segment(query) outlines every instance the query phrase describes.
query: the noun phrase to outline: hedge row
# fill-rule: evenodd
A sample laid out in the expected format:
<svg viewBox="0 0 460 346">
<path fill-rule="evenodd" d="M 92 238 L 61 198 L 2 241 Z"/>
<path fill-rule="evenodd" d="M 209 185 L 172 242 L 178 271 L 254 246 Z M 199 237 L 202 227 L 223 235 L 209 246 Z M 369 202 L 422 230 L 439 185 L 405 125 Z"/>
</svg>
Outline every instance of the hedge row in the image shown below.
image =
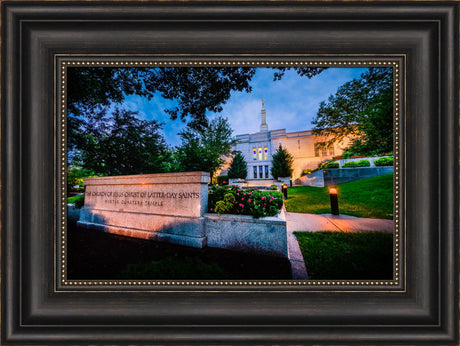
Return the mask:
<svg viewBox="0 0 460 346">
<path fill-rule="evenodd" d="M 393 157 L 383 157 L 374 161 L 375 166 L 393 166 L 394 162 L 394 161 Z"/>
</svg>

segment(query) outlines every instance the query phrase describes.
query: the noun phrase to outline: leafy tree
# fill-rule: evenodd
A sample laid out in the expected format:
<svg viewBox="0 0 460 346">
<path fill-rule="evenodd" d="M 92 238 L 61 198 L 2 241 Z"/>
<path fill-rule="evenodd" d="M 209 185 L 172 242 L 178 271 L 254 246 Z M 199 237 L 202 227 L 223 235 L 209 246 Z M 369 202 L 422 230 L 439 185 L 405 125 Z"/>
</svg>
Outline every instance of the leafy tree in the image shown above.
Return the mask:
<svg viewBox="0 0 460 346">
<path fill-rule="evenodd" d="M 127 95 L 134 94 L 147 97 L 149 99 L 160 96 L 166 99 L 176 101 L 178 106 L 165 110 L 173 120 L 179 118 L 184 121 L 190 118 L 188 126 L 198 129 L 207 125 L 206 112 L 221 112 L 223 104 L 227 102 L 233 91 L 251 91 L 250 81 L 256 72 L 256 68 L 244 67 L 163 67 L 148 68 L 130 67 L 125 68 L 109 67 L 69 67 L 67 78 L 68 84 L 67 93 L 68 113 L 69 119 L 68 126 L 70 130 L 79 127 L 79 117 L 91 117 L 102 108 L 110 106 L 112 103 L 121 104 Z M 293 69 L 300 75 L 310 78 L 322 72 L 326 68 L 300 67 Z M 280 80 L 288 68 L 284 67 L 277 67 L 274 76 L 274 80 Z M 69 135 L 69 145 L 74 145 L 73 137 Z"/>
<path fill-rule="evenodd" d="M 233 158 L 228 171 L 228 176 L 229 178 L 240 179 L 245 179 L 247 176 L 247 164 L 242 153 L 239 151 L 235 151 L 234 154 Z"/>
<path fill-rule="evenodd" d="M 206 112 L 222 112 L 222 105 L 226 103 L 234 91 L 251 91 L 250 81 L 256 72 L 256 68 L 242 67 L 207 67 L 203 68 L 187 67 L 124 68 L 112 67 L 69 67 L 67 76 L 68 134 L 68 163 L 78 163 L 83 167 L 92 169 L 99 174 L 125 174 L 171 170 L 178 170 L 177 162 L 185 163 L 187 169 L 194 167 L 205 167 L 211 172 L 221 159 L 211 159 L 212 155 L 207 152 L 202 152 L 206 146 L 213 146 L 211 138 L 206 137 L 206 132 L 210 130 Z M 181 135 L 185 144 L 176 155 L 176 166 L 171 166 L 167 158 L 171 156 L 166 147 L 163 138 L 157 133 L 161 126 L 156 122 L 139 120 L 134 112 L 118 109 L 112 117 L 106 115 L 114 105 L 120 106 L 128 95 L 134 94 L 152 99 L 159 96 L 175 102 L 175 106 L 165 110 L 173 120 L 179 118 L 183 121 L 188 121 L 188 130 Z M 323 68 L 296 67 L 296 72 L 309 78 L 321 72 Z M 280 67 L 274 78 L 278 81 L 289 68 Z M 199 159 L 204 157 L 208 158 L 203 162 L 193 162 L 193 158 Z M 143 134 L 138 144 L 135 139 L 137 134 Z M 202 135 L 207 139 L 208 144 L 203 143 Z M 184 157 L 185 153 L 190 154 L 190 159 Z M 221 150 L 227 152 L 227 145 Z M 132 125 L 127 124 L 132 120 Z"/>
<path fill-rule="evenodd" d="M 73 166 L 68 169 L 67 176 L 67 191 L 70 192 L 82 192 L 84 189 L 84 178 L 87 177 L 93 176 L 95 175 L 94 171 L 87 169 Z M 79 187 L 74 187 L 77 186 Z"/>
<path fill-rule="evenodd" d="M 292 166 L 294 160 L 292 154 L 289 153 L 286 148 L 283 148 L 280 143 L 279 146 L 272 158 L 272 164 L 271 173 L 274 178 L 277 179 L 280 177 L 291 177 L 293 169 Z"/>
<path fill-rule="evenodd" d="M 356 154 L 377 154 L 392 151 L 393 147 L 393 81 L 391 68 L 370 68 L 358 78 L 346 83 L 338 89 L 337 93 L 321 103 L 316 117 L 312 122 L 315 126 L 313 134 L 333 136 L 325 145 L 330 145 L 334 142 L 341 142 L 347 135 L 355 138 L 348 149 Z"/>
<path fill-rule="evenodd" d="M 160 96 L 166 99 L 176 101 L 178 106 L 165 110 L 173 120 L 179 117 L 184 121 L 190 117 L 189 126 L 198 129 L 207 125 L 206 112 L 222 112 L 222 106 L 230 97 L 232 91 L 252 91 L 249 82 L 255 73 L 255 69 L 247 67 L 230 67 L 226 68 L 210 67 L 203 68 L 175 67 L 139 68 L 132 67 L 126 68 L 98 67 L 70 67 L 68 71 L 68 107 L 69 115 L 91 117 L 93 113 L 101 107 L 106 107 L 113 103 L 120 103 L 124 100 L 126 95 L 134 94 L 147 97 L 149 99 Z M 71 121 L 70 126 L 74 126 Z"/>
<path fill-rule="evenodd" d="M 327 69 L 327 67 L 320 68 L 314 67 L 296 67 L 292 68 L 299 76 L 304 76 L 310 79 L 315 76 Z M 276 67 L 277 72 L 274 73 L 274 80 L 281 80 L 284 75 L 286 70 L 290 70 L 291 68 L 289 67 Z"/>
<path fill-rule="evenodd" d="M 232 138 L 232 130 L 227 118 L 218 117 L 213 120 L 205 127 L 199 130 L 189 127 L 179 133 L 182 141 L 182 145 L 176 149 L 175 158 L 177 162 L 175 170 L 180 171 L 205 171 L 210 173 L 212 178 L 215 172 L 225 161 L 224 157 L 230 155 L 232 146 L 235 142 Z"/>
<path fill-rule="evenodd" d="M 73 161 L 84 168 L 103 175 L 114 175 L 137 174 L 163 172 L 168 170 L 168 161 L 171 155 L 160 132 L 161 126 L 158 122 L 138 119 L 135 112 L 116 109 L 111 115 L 107 115 L 106 109 L 102 109 L 92 117 L 81 122 L 78 129 L 74 129 L 73 136 L 77 149 L 73 153 Z"/>
</svg>

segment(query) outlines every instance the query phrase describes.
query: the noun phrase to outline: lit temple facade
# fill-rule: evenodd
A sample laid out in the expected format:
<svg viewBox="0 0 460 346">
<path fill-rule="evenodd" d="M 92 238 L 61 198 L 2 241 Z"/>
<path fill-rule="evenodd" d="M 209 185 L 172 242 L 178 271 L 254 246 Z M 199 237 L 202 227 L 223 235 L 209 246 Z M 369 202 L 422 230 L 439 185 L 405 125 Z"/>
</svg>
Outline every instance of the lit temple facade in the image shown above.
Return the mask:
<svg viewBox="0 0 460 346">
<path fill-rule="evenodd" d="M 271 166 L 272 156 L 276 151 L 280 145 L 288 150 L 294 157 L 292 180 L 299 178 L 302 174 L 303 170 L 307 168 L 313 169 L 317 168 L 320 163 L 342 154 L 343 150 L 342 148 L 347 146 L 348 140 L 340 144 L 336 143 L 329 148 L 325 149 L 320 148 L 320 144 L 326 141 L 328 137 L 314 135 L 311 130 L 292 132 L 288 132 L 284 129 L 272 130 L 268 130 L 268 126 L 266 120 L 266 112 L 263 101 L 262 104 L 260 131 L 256 133 L 236 135 L 237 144 L 232 149 L 241 151 L 245 158 L 248 168 L 248 175 L 246 179 L 249 183 L 254 183 L 260 185 L 264 185 L 271 184 L 273 180 L 271 173 Z M 228 169 L 229 161 L 223 169 Z"/>
</svg>

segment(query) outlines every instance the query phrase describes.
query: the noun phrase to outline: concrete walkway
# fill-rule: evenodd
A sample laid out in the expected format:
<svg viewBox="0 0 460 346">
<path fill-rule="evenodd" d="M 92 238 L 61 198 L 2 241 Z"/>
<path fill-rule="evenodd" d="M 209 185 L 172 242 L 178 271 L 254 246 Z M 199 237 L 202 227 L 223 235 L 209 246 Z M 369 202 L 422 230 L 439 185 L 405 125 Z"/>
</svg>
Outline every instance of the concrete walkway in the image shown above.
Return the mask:
<svg viewBox="0 0 460 346">
<path fill-rule="evenodd" d="M 299 231 L 309 231 L 313 232 L 318 231 L 341 231 L 345 232 L 368 231 L 381 231 L 391 233 L 393 232 L 394 224 L 393 220 L 383 219 L 363 218 L 346 215 L 318 214 L 310 214 L 286 212 L 285 216 L 287 223 L 287 228 L 288 232 Z"/>
<path fill-rule="evenodd" d="M 308 231 L 312 232 L 321 231 L 353 232 L 362 231 L 380 231 L 392 233 L 394 226 L 393 220 L 381 219 L 362 218 L 345 215 L 319 214 L 313 214 L 295 213 L 283 211 L 283 217 L 287 223 L 287 233 L 288 255 L 291 265 L 292 279 L 303 280 L 308 280 L 308 274 L 300 248 L 297 239 L 293 233 L 295 231 Z"/>
</svg>

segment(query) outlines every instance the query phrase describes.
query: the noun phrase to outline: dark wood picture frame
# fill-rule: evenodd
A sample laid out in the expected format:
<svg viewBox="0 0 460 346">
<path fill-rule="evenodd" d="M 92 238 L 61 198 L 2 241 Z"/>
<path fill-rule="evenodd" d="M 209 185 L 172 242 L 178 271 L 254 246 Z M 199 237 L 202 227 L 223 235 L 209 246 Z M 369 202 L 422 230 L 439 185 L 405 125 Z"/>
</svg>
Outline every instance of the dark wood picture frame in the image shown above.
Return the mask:
<svg viewBox="0 0 460 346">
<path fill-rule="evenodd" d="M 459 204 L 458 78 L 459 2 L 439 1 L 259 2 L 245 1 L 217 2 L 140 2 L 2 1 L 2 116 L 1 148 L 2 218 L 1 249 L 2 259 L 1 342 L 6 345 L 43 344 L 344 344 L 458 344 L 458 252 Z M 63 206 L 60 194 L 64 177 L 59 154 L 65 135 L 58 126 L 59 102 L 56 98 L 58 81 L 56 63 L 61 56 L 86 56 L 153 56 L 163 59 L 215 60 L 234 59 L 293 60 L 307 57 L 353 59 L 397 58 L 404 67 L 398 144 L 401 149 L 399 158 L 400 176 L 394 180 L 399 189 L 401 237 L 404 276 L 395 286 L 322 284 L 316 285 L 234 283 L 230 285 L 196 285 L 189 282 L 151 286 L 130 284 L 115 288 L 96 284 L 91 288 L 59 285 L 57 272 Z"/>
</svg>

